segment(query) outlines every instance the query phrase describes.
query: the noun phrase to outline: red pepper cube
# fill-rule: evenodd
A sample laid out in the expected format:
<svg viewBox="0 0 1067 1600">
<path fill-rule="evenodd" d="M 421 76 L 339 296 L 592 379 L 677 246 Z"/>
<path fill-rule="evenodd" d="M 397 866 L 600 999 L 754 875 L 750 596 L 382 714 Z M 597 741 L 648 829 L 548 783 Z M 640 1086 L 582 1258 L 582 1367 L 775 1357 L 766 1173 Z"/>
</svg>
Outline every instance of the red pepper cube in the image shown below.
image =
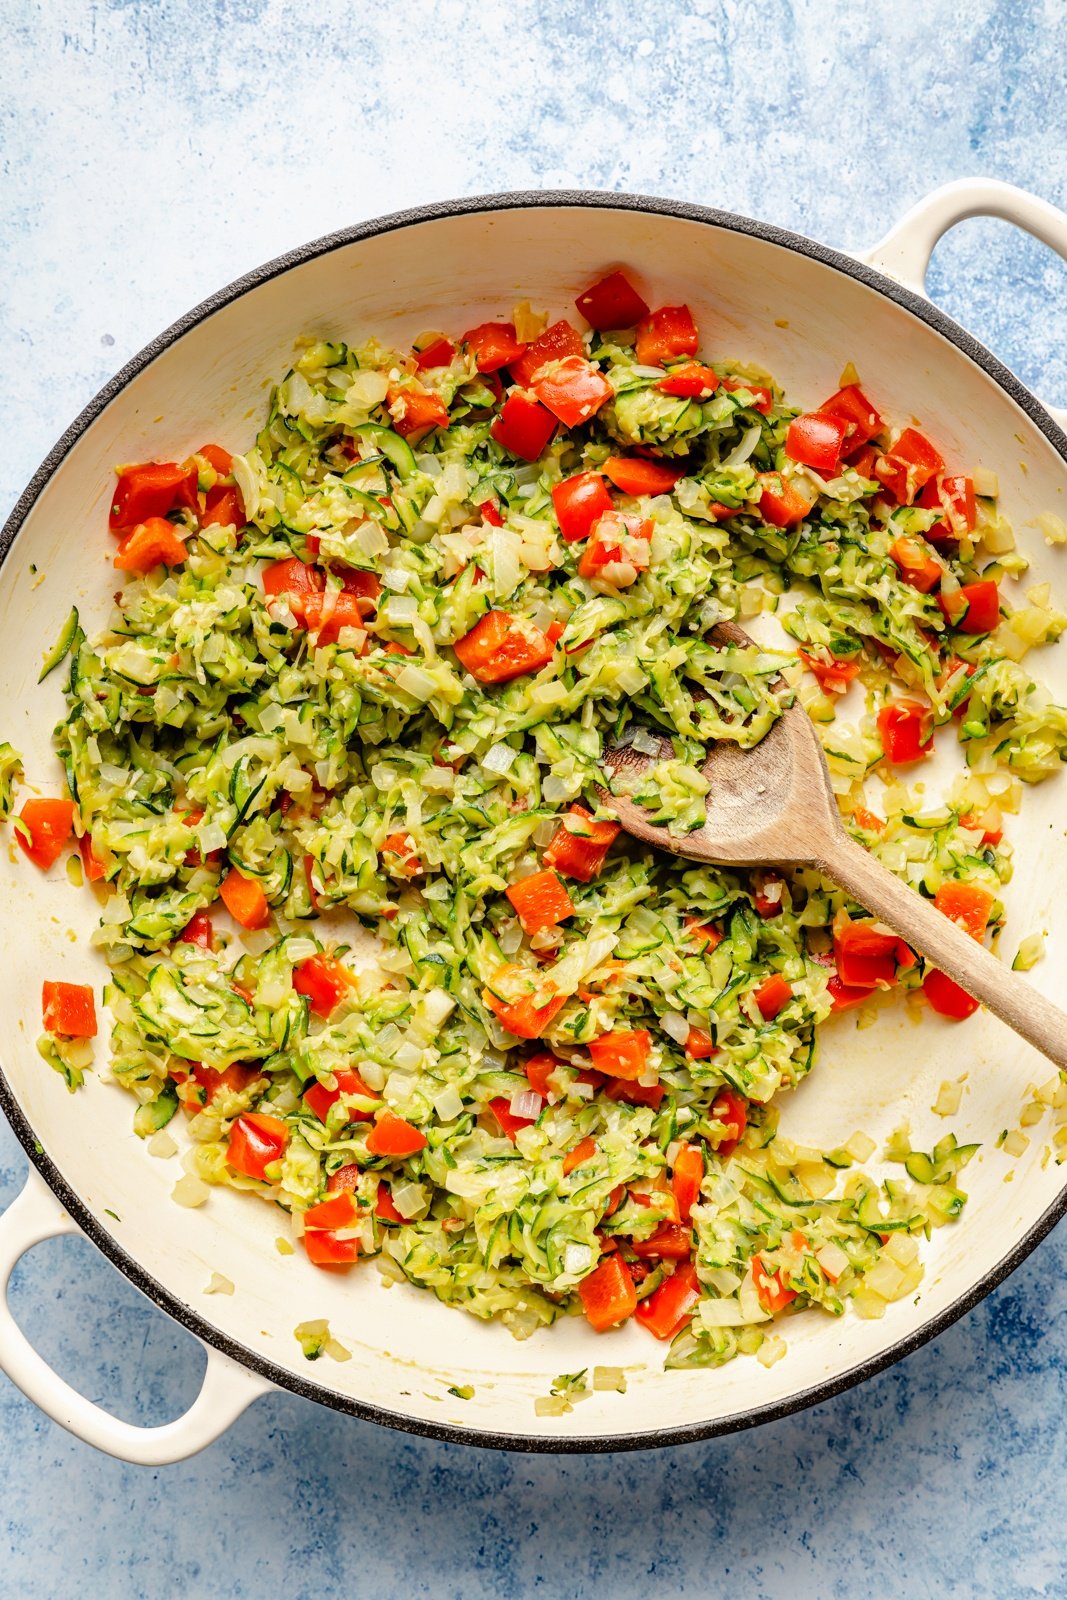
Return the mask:
<svg viewBox="0 0 1067 1600">
<path fill-rule="evenodd" d="M 620 826 L 613 822 L 594 822 L 590 813 L 579 805 L 572 805 L 567 815 L 567 820 L 559 826 L 545 851 L 544 861 L 565 876 L 589 883 L 602 869 L 608 850 L 620 831 Z"/>
<path fill-rule="evenodd" d="M 532 388 L 538 399 L 566 428 L 575 427 L 589 420 L 615 394 L 611 384 L 596 366 L 581 356 L 571 356 L 545 367 L 533 381 Z"/>
<path fill-rule="evenodd" d="M 552 488 L 553 505 L 564 542 L 573 543 L 587 538 L 600 517 L 613 510 L 613 503 L 600 472 L 582 472 L 564 480 Z"/>
<path fill-rule="evenodd" d="M 489 611 L 468 633 L 454 643 L 453 648 L 463 667 L 481 683 L 494 684 L 507 682 L 519 676 L 539 671 L 552 660 L 554 648 L 543 633 L 532 624 L 509 613 L 495 609 Z"/>
<path fill-rule="evenodd" d="M 522 355 L 527 346 L 517 340 L 513 323 L 488 322 L 477 326 L 463 335 L 463 341 L 473 353 L 478 371 L 482 373 L 492 373 L 505 366 L 509 366 Z"/>
<path fill-rule="evenodd" d="M 499 415 L 490 428 L 491 436 L 509 453 L 531 462 L 539 459 L 554 434 L 557 424 L 557 417 L 536 399 L 521 389 L 509 392 Z"/>
<path fill-rule="evenodd" d="M 572 357 L 585 357 L 585 346 L 581 334 L 568 322 L 561 319 L 547 328 L 540 336 L 527 346 L 518 358 L 508 363 L 514 384 L 527 388 L 546 364 Z"/>
<path fill-rule="evenodd" d="M 98 1034 L 94 992 L 90 986 L 45 980 L 42 989 L 42 1010 L 44 1031 L 61 1036 L 75 1038 L 92 1038 Z"/>
<path fill-rule="evenodd" d="M 841 417 L 819 413 L 809 413 L 794 418 L 788 428 L 785 447 L 787 453 L 793 460 L 806 465 L 821 473 L 835 474 L 839 470 L 848 427 L 847 421 Z"/>
<path fill-rule="evenodd" d="M 622 271 L 616 270 L 583 291 L 574 302 L 578 311 L 593 328 L 599 331 L 628 329 L 649 315 L 649 306 Z"/>
<path fill-rule="evenodd" d="M 270 1114 L 248 1112 L 237 1117 L 231 1126 L 226 1161 L 233 1169 L 253 1178 L 266 1181 L 266 1168 L 283 1157 L 289 1138 L 288 1129 L 284 1121 Z"/>
<path fill-rule="evenodd" d="M 906 428 L 893 443 L 874 463 L 875 476 L 887 492 L 901 505 L 912 504 L 918 493 L 944 466 L 944 460 L 927 438 L 916 429 Z"/>
<path fill-rule="evenodd" d="M 574 915 L 574 906 L 567 891 L 554 871 L 547 869 L 530 876 L 511 886 L 506 893 L 517 913 L 524 931 L 531 936 L 550 927 L 556 926 Z"/>
<path fill-rule="evenodd" d="M 675 357 L 696 355 L 699 342 L 698 331 L 689 307 L 684 305 L 660 307 L 642 321 L 637 330 L 636 349 L 637 360 L 640 365 L 660 366 Z"/>
<path fill-rule="evenodd" d="M 884 421 L 858 385 L 853 384 L 839 390 L 818 408 L 819 414 L 842 420 L 845 424 L 846 432 L 843 454 L 847 456 L 853 455 L 858 449 L 884 430 Z"/>
</svg>

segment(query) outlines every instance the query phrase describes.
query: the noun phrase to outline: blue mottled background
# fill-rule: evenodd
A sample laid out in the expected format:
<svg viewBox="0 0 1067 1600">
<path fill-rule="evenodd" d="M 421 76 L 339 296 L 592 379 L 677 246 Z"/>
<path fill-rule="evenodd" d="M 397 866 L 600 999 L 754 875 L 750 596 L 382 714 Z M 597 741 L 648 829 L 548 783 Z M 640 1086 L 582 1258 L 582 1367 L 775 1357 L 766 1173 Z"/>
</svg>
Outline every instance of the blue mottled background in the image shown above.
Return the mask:
<svg viewBox="0 0 1067 1600">
<path fill-rule="evenodd" d="M 846 247 L 862 247 L 928 189 L 957 175 L 998 175 L 1064 204 L 1063 65 L 1067 34 L 1063 4 L 936 0 L 890 8 L 841 0 L 659 0 L 469 0 L 304 6 L 277 1 L 9 0 L 0 9 L 0 367 L 11 387 L 0 471 L 4 512 L 58 433 L 109 374 L 193 301 L 282 249 L 361 218 L 427 200 L 494 189 L 580 185 L 678 196 L 756 215 Z M 526 1458 L 425 1443 L 345 1419 L 288 1396 L 264 1399 L 199 1460 L 159 1471 L 129 1469 L 76 1444 L 0 1378 L 0 1594 L 5 1597 L 359 1597 L 697 1596 L 781 1598 L 1054 1596 L 1067 1593 L 1064 1511 L 1067 1235 L 1061 1229 L 990 1299 L 931 1346 L 857 1392 L 752 1434 L 643 1456 Z M 176 1415 L 194 1396 L 203 1359 L 195 1342 L 146 1305 L 84 1241 L 41 1246 L 20 1268 L 14 1299 L 24 1326 L 58 1368 L 125 1418 L 157 1423 Z M 941 243 L 931 290 L 1048 400 L 1067 403 L 1063 263 L 1003 224 L 971 222 Z M 6 1126 L 0 1129 L 0 1206 L 18 1192 L 25 1162 Z"/>
</svg>

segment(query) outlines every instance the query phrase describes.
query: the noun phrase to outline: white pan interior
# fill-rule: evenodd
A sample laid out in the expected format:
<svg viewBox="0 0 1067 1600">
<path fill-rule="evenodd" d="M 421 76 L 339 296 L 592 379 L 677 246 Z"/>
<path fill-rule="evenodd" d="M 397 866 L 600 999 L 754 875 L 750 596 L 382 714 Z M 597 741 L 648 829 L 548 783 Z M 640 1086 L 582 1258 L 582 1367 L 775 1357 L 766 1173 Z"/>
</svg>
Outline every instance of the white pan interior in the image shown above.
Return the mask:
<svg viewBox="0 0 1067 1600">
<path fill-rule="evenodd" d="M 102 983 L 106 969 L 88 945 L 96 901 L 68 884 L 61 865 L 42 876 L 11 843 L 0 855 L 0 993 L 6 1025 L 2 1049 L 5 1076 L 37 1140 L 103 1231 L 184 1308 L 310 1391 L 437 1427 L 559 1440 L 698 1428 L 789 1400 L 879 1357 L 944 1314 L 998 1268 L 1061 1193 L 1051 1117 L 1031 1128 L 1029 1149 L 1016 1160 L 993 1146 L 1000 1130 L 1017 1127 L 1028 1086 L 1048 1080 L 1052 1067 L 985 1014 L 958 1028 L 930 1016 L 916 1025 L 899 1005 L 862 1033 L 848 1016 L 826 1027 L 814 1075 L 784 1106 L 786 1131 L 830 1148 L 861 1127 L 880 1142 L 904 1120 L 925 1149 L 949 1128 L 984 1147 L 963 1178 L 971 1197 L 962 1223 L 940 1230 L 925 1249 L 926 1278 L 915 1300 L 892 1305 L 881 1323 L 807 1312 L 782 1323 L 789 1353 L 769 1371 L 743 1358 L 720 1370 L 662 1373 L 663 1349 L 636 1326 L 598 1337 L 576 1318 L 521 1343 L 404 1285 L 386 1290 L 372 1264 L 339 1278 L 275 1250 L 286 1219 L 255 1200 L 221 1189 L 195 1213 L 171 1202 L 179 1163 L 153 1159 L 131 1130 L 132 1099 L 93 1075 L 77 1096 L 36 1055 L 42 977 Z M 789 247 L 703 222 L 633 210 L 553 205 L 436 217 L 342 245 L 281 272 L 190 327 L 120 391 L 79 438 L 37 500 L 0 569 L 1 736 L 25 752 L 27 791 L 56 792 L 61 777 L 49 736 L 62 711 L 58 674 L 36 687 L 42 656 L 74 601 L 88 629 L 104 619 L 115 579 L 105 521 L 114 464 L 153 457 L 178 459 L 210 438 L 240 449 L 250 444 L 271 378 L 285 371 L 299 333 L 351 340 L 374 333 L 402 345 L 428 327 L 457 334 L 486 316 L 507 316 L 518 298 L 567 315 L 575 293 L 603 269 L 625 263 L 651 303 L 689 301 L 710 355 L 759 361 L 773 371 L 792 400 L 813 405 L 834 390 L 849 358 L 882 411 L 897 420 L 917 418 L 961 471 L 980 463 L 999 472 L 1003 504 L 1033 565 L 1027 583 L 1049 578 L 1067 602 L 1067 553 L 1048 550 L 1030 520 L 1043 509 L 1066 515 L 1064 461 L 1006 391 L 947 338 L 863 282 Z M 1027 793 L 1022 816 L 1008 824 L 1017 852 L 1003 952 L 1010 958 L 1025 933 L 1048 929 L 1047 956 L 1029 978 L 1054 998 L 1067 953 L 1065 779 Z M 562 1418 L 536 1418 L 533 1404 L 556 1376 L 600 1363 L 628 1369 L 627 1394 L 595 1394 Z M 292 1332 L 299 1321 L 325 1316 L 353 1359 L 307 1363 Z M 960 1114 L 948 1124 L 930 1113 L 941 1080 L 969 1073 Z M 1067 696 L 1067 644 L 1029 659 L 1062 700 Z M 232 1297 L 203 1293 L 214 1271 L 236 1284 Z M 447 1391 L 472 1384 L 469 1402 Z"/>
</svg>

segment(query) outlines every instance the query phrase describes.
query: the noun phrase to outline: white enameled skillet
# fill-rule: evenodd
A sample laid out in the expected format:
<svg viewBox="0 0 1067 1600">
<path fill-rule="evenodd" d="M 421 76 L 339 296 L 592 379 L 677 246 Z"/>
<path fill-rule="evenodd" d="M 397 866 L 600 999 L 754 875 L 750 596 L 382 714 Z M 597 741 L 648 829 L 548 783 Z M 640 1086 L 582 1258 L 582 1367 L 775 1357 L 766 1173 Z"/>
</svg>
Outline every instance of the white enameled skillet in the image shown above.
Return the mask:
<svg viewBox="0 0 1067 1600">
<path fill-rule="evenodd" d="M 787 1322 L 788 1355 L 770 1370 L 743 1358 L 720 1370 L 663 1373 L 662 1350 L 635 1326 L 599 1337 L 574 1318 L 521 1343 L 406 1286 L 386 1289 L 373 1268 L 338 1278 L 274 1249 L 279 1227 L 269 1208 L 220 1190 L 197 1212 L 173 1204 L 176 1164 L 153 1159 L 131 1130 L 131 1100 L 93 1075 L 76 1097 L 36 1054 L 41 979 L 56 972 L 99 983 L 104 973 L 88 942 L 96 907 L 58 872 L 45 877 L 5 850 L 0 857 L 0 991 L 4 1020 L 0 1103 L 32 1163 L 25 1189 L 0 1220 L 0 1367 L 49 1415 L 95 1446 L 140 1464 L 181 1460 L 217 1437 L 253 1398 L 277 1385 L 352 1414 L 439 1438 L 529 1450 L 610 1450 L 662 1445 L 751 1426 L 826 1398 L 906 1355 L 976 1303 L 1025 1257 L 1067 1208 L 1064 1171 L 1043 1155 L 1052 1130 L 1039 1126 L 1019 1159 L 993 1147 L 998 1131 L 1016 1124 L 1027 1085 L 1047 1080 L 1049 1066 L 992 1019 L 980 1015 L 961 1029 L 931 1017 L 916 1026 L 898 1006 L 863 1033 L 843 1019 L 826 1026 L 818 1069 L 785 1106 L 784 1128 L 805 1142 L 834 1145 L 861 1127 L 880 1140 L 906 1119 L 918 1148 L 945 1130 L 930 1110 L 942 1079 L 970 1073 L 956 1131 L 984 1147 L 966 1172 L 970 1200 L 963 1222 L 934 1234 L 921 1291 L 876 1322 L 807 1312 Z M 35 686 L 42 655 L 75 600 L 88 626 L 104 618 L 114 577 L 103 529 L 115 462 L 181 456 L 213 437 L 236 449 L 250 442 L 269 378 L 285 370 L 300 332 L 347 340 L 376 333 L 401 346 L 427 327 L 457 332 L 528 297 L 560 316 L 600 270 L 625 263 L 654 303 L 688 301 L 714 354 L 763 363 L 795 401 L 812 405 L 834 390 L 849 358 L 889 417 L 920 419 L 950 463 L 994 468 L 1035 583 L 1048 577 L 1067 599 L 1067 553 L 1048 549 L 1030 519 L 1045 509 L 1067 515 L 1067 439 L 1059 422 L 992 355 L 924 298 L 923 277 L 936 239 L 965 216 L 994 215 L 1016 222 L 1067 257 L 1067 215 L 1005 184 L 965 180 L 919 204 L 863 262 L 771 226 L 700 207 L 615 194 L 539 192 L 463 200 L 373 221 L 299 249 L 221 291 L 160 336 L 113 379 L 57 444 L 18 502 L 0 542 L 1 733 L 25 753 L 27 781 L 54 793 L 59 774 L 48 736 L 62 706 L 55 680 Z M 187 1414 L 163 1428 L 143 1429 L 116 1420 L 75 1392 L 46 1365 L 13 1322 L 3 1291 L 15 1262 L 40 1239 L 81 1229 L 144 1294 L 203 1340 L 209 1360 L 202 1392 Z M 1067 956 L 1066 778 L 1031 792 L 1013 829 L 1017 869 L 1007 897 L 1010 937 L 1047 927 L 1049 953 L 1030 977 L 1052 995 Z M 627 1393 L 596 1393 L 564 1417 L 537 1417 L 533 1404 L 556 1376 L 598 1363 L 628 1368 Z M 307 1363 L 292 1332 L 296 1322 L 324 1316 L 353 1359 Z M 1061 703 L 1067 698 L 1067 644 L 1040 662 Z M 216 1270 L 236 1284 L 233 1296 L 203 1293 Z M 448 1390 L 472 1385 L 467 1402 Z"/>
</svg>

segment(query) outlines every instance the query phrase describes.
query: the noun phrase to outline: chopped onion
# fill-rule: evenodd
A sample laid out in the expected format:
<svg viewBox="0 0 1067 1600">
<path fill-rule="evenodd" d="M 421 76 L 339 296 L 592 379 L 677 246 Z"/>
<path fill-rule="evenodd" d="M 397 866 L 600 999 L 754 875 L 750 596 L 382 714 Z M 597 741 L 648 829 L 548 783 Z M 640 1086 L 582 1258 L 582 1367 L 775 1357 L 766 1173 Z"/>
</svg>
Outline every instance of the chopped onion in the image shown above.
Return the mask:
<svg viewBox="0 0 1067 1600">
<path fill-rule="evenodd" d="M 752 454 L 761 437 L 762 430 L 759 425 L 751 425 L 742 435 L 734 449 L 722 462 L 724 469 L 744 464 Z"/>
<path fill-rule="evenodd" d="M 627 1385 L 624 1369 L 620 1367 L 594 1366 L 592 1374 L 592 1387 L 594 1391 L 603 1391 L 625 1393 Z"/>
<path fill-rule="evenodd" d="M 510 1099 L 509 1109 L 512 1116 L 535 1120 L 540 1114 L 543 1104 L 542 1095 L 530 1089 L 515 1092 Z"/>
<path fill-rule="evenodd" d="M 185 1174 L 176 1184 L 172 1192 L 172 1197 L 177 1204 L 186 1208 L 193 1209 L 203 1205 L 209 1197 L 210 1191 L 207 1185 L 195 1175 Z"/>
<path fill-rule="evenodd" d="M 634 732 L 631 741 L 631 747 L 640 753 L 657 757 L 661 754 L 662 743 L 661 739 L 643 727 L 637 727 Z"/>
<path fill-rule="evenodd" d="M 426 993 L 421 1002 L 422 1014 L 427 1021 L 436 1026 L 443 1022 L 455 1008 L 456 1002 L 454 998 L 443 989 L 435 989 Z"/>
<path fill-rule="evenodd" d="M 232 1295 L 235 1291 L 235 1287 L 232 1281 L 218 1272 L 212 1272 L 211 1277 L 203 1292 L 207 1294 L 219 1294 Z"/>
<path fill-rule="evenodd" d="M 407 664 L 397 676 L 396 685 L 422 703 L 429 701 L 435 693 L 437 687 L 433 679 L 422 669 Z"/>
<path fill-rule="evenodd" d="M 580 1243 L 571 1243 L 565 1247 L 563 1260 L 564 1270 L 567 1274 L 582 1274 L 592 1265 L 593 1253 L 588 1245 Z"/>
<path fill-rule="evenodd" d="M 464 1106 L 463 1098 L 456 1086 L 448 1084 L 434 1099 L 432 1103 L 435 1112 L 440 1121 L 445 1122 L 455 1121 L 463 1112 Z"/>
<path fill-rule="evenodd" d="M 501 742 L 491 746 L 481 759 L 480 764 L 487 771 L 501 775 L 508 773 L 513 765 L 517 755 L 516 750 L 508 744 Z"/>
<path fill-rule="evenodd" d="M 661 1019 L 661 1023 L 664 1030 L 676 1043 L 684 1044 L 688 1038 L 689 1030 L 689 1024 L 685 1017 L 680 1012 L 666 1012 Z"/>
<path fill-rule="evenodd" d="M 410 1182 L 394 1185 L 392 1192 L 392 1199 L 396 1208 L 405 1219 L 409 1219 L 425 1208 L 427 1201 L 426 1189 L 422 1184 Z"/>
</svg>

